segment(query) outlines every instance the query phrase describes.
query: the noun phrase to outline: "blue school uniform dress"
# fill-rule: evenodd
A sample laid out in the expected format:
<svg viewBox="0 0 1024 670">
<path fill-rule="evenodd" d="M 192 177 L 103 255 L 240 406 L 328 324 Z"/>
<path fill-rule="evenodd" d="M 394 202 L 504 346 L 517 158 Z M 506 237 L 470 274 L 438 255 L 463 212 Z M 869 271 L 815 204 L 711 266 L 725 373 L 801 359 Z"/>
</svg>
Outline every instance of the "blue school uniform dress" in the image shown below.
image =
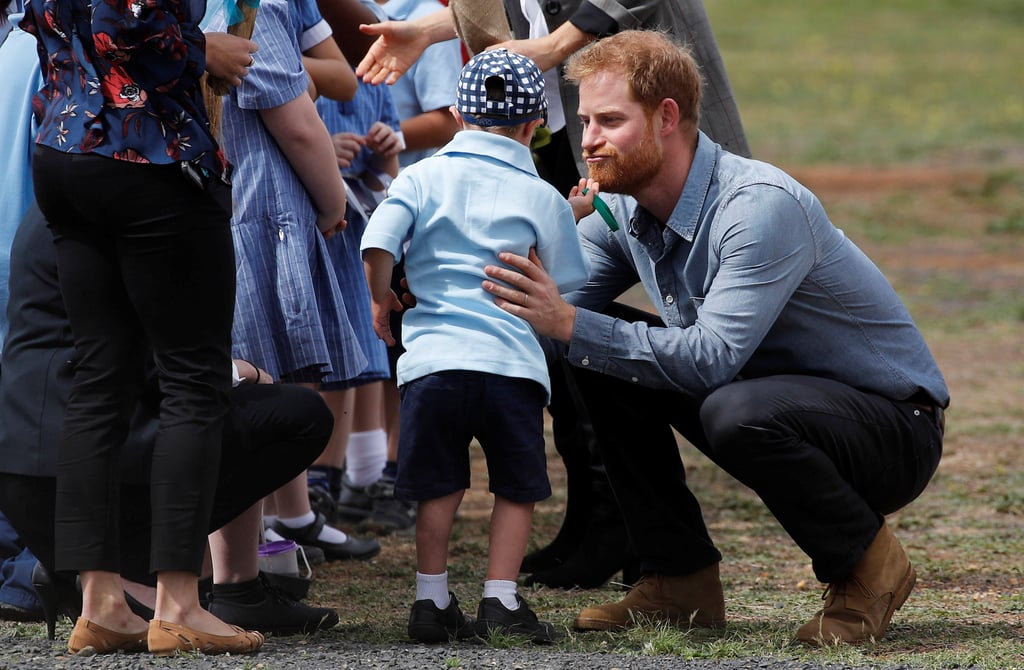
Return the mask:
<svg viewBox="0 0 1024 670">
<path fill-rule="evenodd" d="M 362 372 L 367 362 L 352 330 L 342 293 L 327 250 L 326 242 L 316 225 L 317 212 L 305 188 L 261 120 L 259 111 L 279 106 L 307 93 L 308 79 L 302 65 L 297 33 L 290 20 L 288 4 L 282 0 L 264 0 L 260 5 L 252 39 L 261 46 L 248 75 L 223 101 L 222 147 L 234 164 L 232 232 L 235 246 L 237 291 L 233 332 L 233 355 L 256 363 L 278 379 L 291 382 L 328 382 L 346 380 Z M 210 30 L 223 30 L 223 16 L 212 21 Z"/>
<path fill-rule="evenodd" d="M 387 347 L 373 329 L 369 290 L 366 281 L 359 246 L 368 221 L 366 216 L 372 211 L 372 204 L 356 205 L 354 201 L 359 191 L 368 191 L 358 178 L 368 170 L 373 152 L 366 146 L 354 158 L 350 167 L 341 172 L 349 189 L 349 206 L 346 213 L 347 228 L 327 241 L 328 247 L 341 287 L 352 326 L 361 347 L 368 360 L 368 365 L 356 378 L 323 386 L 324 390 L 344 389 L 391 377 Z M 317 109 L 330 133 L 349 132 L 364 135 L 378 120 L 398 131 L 401 125 L 388 87 L 366 84 L 360 81 L 353 101 L 338 101 L 321 97 L 316 102 Z"/>
</svg>

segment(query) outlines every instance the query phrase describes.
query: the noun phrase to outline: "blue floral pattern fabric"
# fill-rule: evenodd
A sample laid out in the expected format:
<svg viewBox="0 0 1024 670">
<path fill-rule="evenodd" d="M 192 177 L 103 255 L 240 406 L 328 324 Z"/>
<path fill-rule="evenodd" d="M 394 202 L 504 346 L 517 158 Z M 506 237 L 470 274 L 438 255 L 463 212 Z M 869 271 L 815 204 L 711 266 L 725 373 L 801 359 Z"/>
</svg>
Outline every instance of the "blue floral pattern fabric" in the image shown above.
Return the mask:
<svg viewBox="0 0 1024 670">
<path fill-rule="evenodd" d="M 36 36 L 45 83 L 32 101 L 39 128 L 37 143 L 68 153 L 93 153 L 117 159 L 141 163 L 194 162 L 213 175 L 227 175 L 227 163 L 209 129 L 209 121 L 199 84 L 205 69 L 205 39 L 198 25 L 202 17 L 188 0 L 32 0 L 19 26 Z"/>
</svg>

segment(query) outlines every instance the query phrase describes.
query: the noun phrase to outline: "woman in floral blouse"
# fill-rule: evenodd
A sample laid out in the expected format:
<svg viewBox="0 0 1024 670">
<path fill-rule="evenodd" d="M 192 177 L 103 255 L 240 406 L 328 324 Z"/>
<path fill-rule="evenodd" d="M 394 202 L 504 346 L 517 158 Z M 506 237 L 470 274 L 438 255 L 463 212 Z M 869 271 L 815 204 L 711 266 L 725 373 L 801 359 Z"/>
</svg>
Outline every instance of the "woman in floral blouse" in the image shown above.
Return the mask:
<svg viewBox="0 0 1024 670">
<path fill-rule="evenodd" d="M 230 337 L 234 296 L 234 273 L 230 218 L 229 168 L 211 133 L 198 82 L 205 69 L 205 40 L 199 28 L 204 3 L 185 0 L 32 0 L 20 25 L 37 37 L 44 84 L 32 103 L 40 127 L 33 159 L 34 192 L 54 236 L 63 295 L 76 342 L 75 376 L 58 455 L 56 561 L 59 569 L 80 571 L 84 605 L 68 644 L 71 653 L 147 649 L 161 655 L 194 648 L 207 653 L 255 651 L 264 638 L 228 625 L 199 607 L 197 587 L 215 484 L 227 390 L 231 384 Z M 153 454 L 151 510 L 153 529 L 150 569 L 157 574 L 156 617 L 149 625 L 130 611 L 119 578 L 118 484 L 120 452 L 141 380 L 147 340 L 153 349 L 162 392 L 161 423 Z"/>
</svg>

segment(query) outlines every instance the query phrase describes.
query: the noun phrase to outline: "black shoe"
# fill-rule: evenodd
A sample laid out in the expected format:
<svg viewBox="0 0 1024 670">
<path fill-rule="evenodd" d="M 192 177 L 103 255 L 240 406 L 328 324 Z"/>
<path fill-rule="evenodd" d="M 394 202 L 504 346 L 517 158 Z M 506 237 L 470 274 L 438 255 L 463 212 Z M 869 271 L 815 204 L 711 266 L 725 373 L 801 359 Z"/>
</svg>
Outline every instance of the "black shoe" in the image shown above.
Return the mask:
<svg viewBox="0 0 1024 670">
<path fill-rule="evenodd" d="M 309 485 L 307 491 L 311 509 L 316 513 L 323 514 L 329 522 L 335 522 L 338 518 L 338 512 L 335 501 L 329 491 L 318 485 Z"/>
<path fill-rule="evenodd" d="M 332 608 L 310 606 L 290 597 L 287 593 L 271 585 L 262 573 L 255 581 L 248 583 L 254 591 L 258 590 L 260 598 L 252 591 L 237 595 L 231 593 L 225 594 L 225 589 L 216 584 L 211 595 L 209 611 L 224 622 L 247 629 L 280 636 L 299 634 L 309 634 L 335 626 L 339 621 L 338 613 Z M 230 588 L 242 585 L 226 585 Z"/>
<path fill-rule="evenodd" d="M 262 573 L 271 586 L 285 593 L 291 598 L 297 601 L 303 600 L 307 597 L 312 580 L 301 576 L 296 576 L 265 572 Z"/>
<path fill-rule="evenodd" d="M 381 546 L 375 538 L 361 539 L 350 536 L 344 542 L 338 543 L 325 542 L 319 539 L 320 533 L 326 522 L 325 517 L 318 513 L 314 521 L 308 525 L 300 528 L 291 528 L 285 525 L 278 520 L 273 523 L 273 531 L 285 538 L 290 539 L 306 547 L 317 547 L 323 550 L 326 561 L 355 559 L 358 560 L 369 560 L 380 552 Z"/>
<path fill-rule="evenodd" d="M 454 595 L 450 591 L 450 604 L 443 610 L 439 609 L 432 599 L 416 600 L 411 609 L 407 630 L 409 637 L 418 642 L 434 644 L 466 639 L 476 636 L 473 619 L 463 614 Z"/>
<path fill-rule="evenodd" d="M 355 486 L 345 474 L 342 479 L 340 490 L 336 501 L 334 501 L 337 517 L 341 521 L 353 524 L 360 523 L 370 515 L 373 509 L 373 500 L 370 494 L 368 486 Z"/>
<path fill-rule="evenodd" d="M 586 536 L 582 540 L 577 550 L 560 565 L 530 575 L 523 580 L 525 587 L 540 584 L 555 588 L 570 589 L 576 588 L 587 589 L 597 588 L 616 575 L 620 570 L 624 570 L 636 562 L 624 523 L 621 519 L 612 518 L 595 521 L 589 525 Z"/>
<path fill-rule="evenodd" d="M 365 488 L 371 500 L 371 510 L 369 514 L 359 525 L 359 529 L 364 532 L 372 532 L 382 535 L 393 533 L 403 534 L 414 532 L 415 528 L 417 511 L 415 503 L 399 500 L 395 497 L 394 482 L 388 479 L 381 479 Z"/>
<path fill-rule="evenodd" d="M 78 617 L 81 611 L 82 603 L 82 596 L 76 580 L 63 574 L 54 575 L 37 561 L 33 569 L 31 577 L 32 584 L 42 607 L 44 619 L 46 623 L 48 639 L 55 640 L 55 630 L 57 618 L 62 615 L 74 619 Z"/>
<path fill-rule="evenodd" d="M 494 632 L 528 637 L 533 643 L 551 643 L 558 637 L 554 627 L 551 623 L 538 620 L 536 615 L 529 607 L 526 601 L 516 594 L 519 607 L 514 610 L 507 609 L 497 597 L 483 598 L 479 605 L 476 624 L 476 632 L 479 637 L 486 639 Z"/>
<path fill-rule="evenodd" d="M 4 601 L 0 601 L 0 620 L 7 621 L 34 622 L 39 622 L 45 620 L 44 610 L 40 607 L 25 607 Z"/>
</svg>

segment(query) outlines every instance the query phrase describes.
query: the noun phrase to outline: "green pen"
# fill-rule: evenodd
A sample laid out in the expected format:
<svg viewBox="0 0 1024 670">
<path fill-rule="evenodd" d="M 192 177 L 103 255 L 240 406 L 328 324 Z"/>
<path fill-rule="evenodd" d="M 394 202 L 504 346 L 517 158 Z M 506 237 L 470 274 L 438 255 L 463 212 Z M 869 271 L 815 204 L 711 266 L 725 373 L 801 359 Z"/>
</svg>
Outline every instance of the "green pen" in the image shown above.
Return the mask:
<svg viewBox="0 0 1024 670">
<path fill-rule="evenodd" d="M 597 195 L 595 195 L 593 201 L 594 207 L 604 220 L 610 230 L 614 232 L 620 229 L 615 218 L 607 204 Z M 584 188 L 581 194 L 586 195 L 589 189 Z"/>
</svg>

